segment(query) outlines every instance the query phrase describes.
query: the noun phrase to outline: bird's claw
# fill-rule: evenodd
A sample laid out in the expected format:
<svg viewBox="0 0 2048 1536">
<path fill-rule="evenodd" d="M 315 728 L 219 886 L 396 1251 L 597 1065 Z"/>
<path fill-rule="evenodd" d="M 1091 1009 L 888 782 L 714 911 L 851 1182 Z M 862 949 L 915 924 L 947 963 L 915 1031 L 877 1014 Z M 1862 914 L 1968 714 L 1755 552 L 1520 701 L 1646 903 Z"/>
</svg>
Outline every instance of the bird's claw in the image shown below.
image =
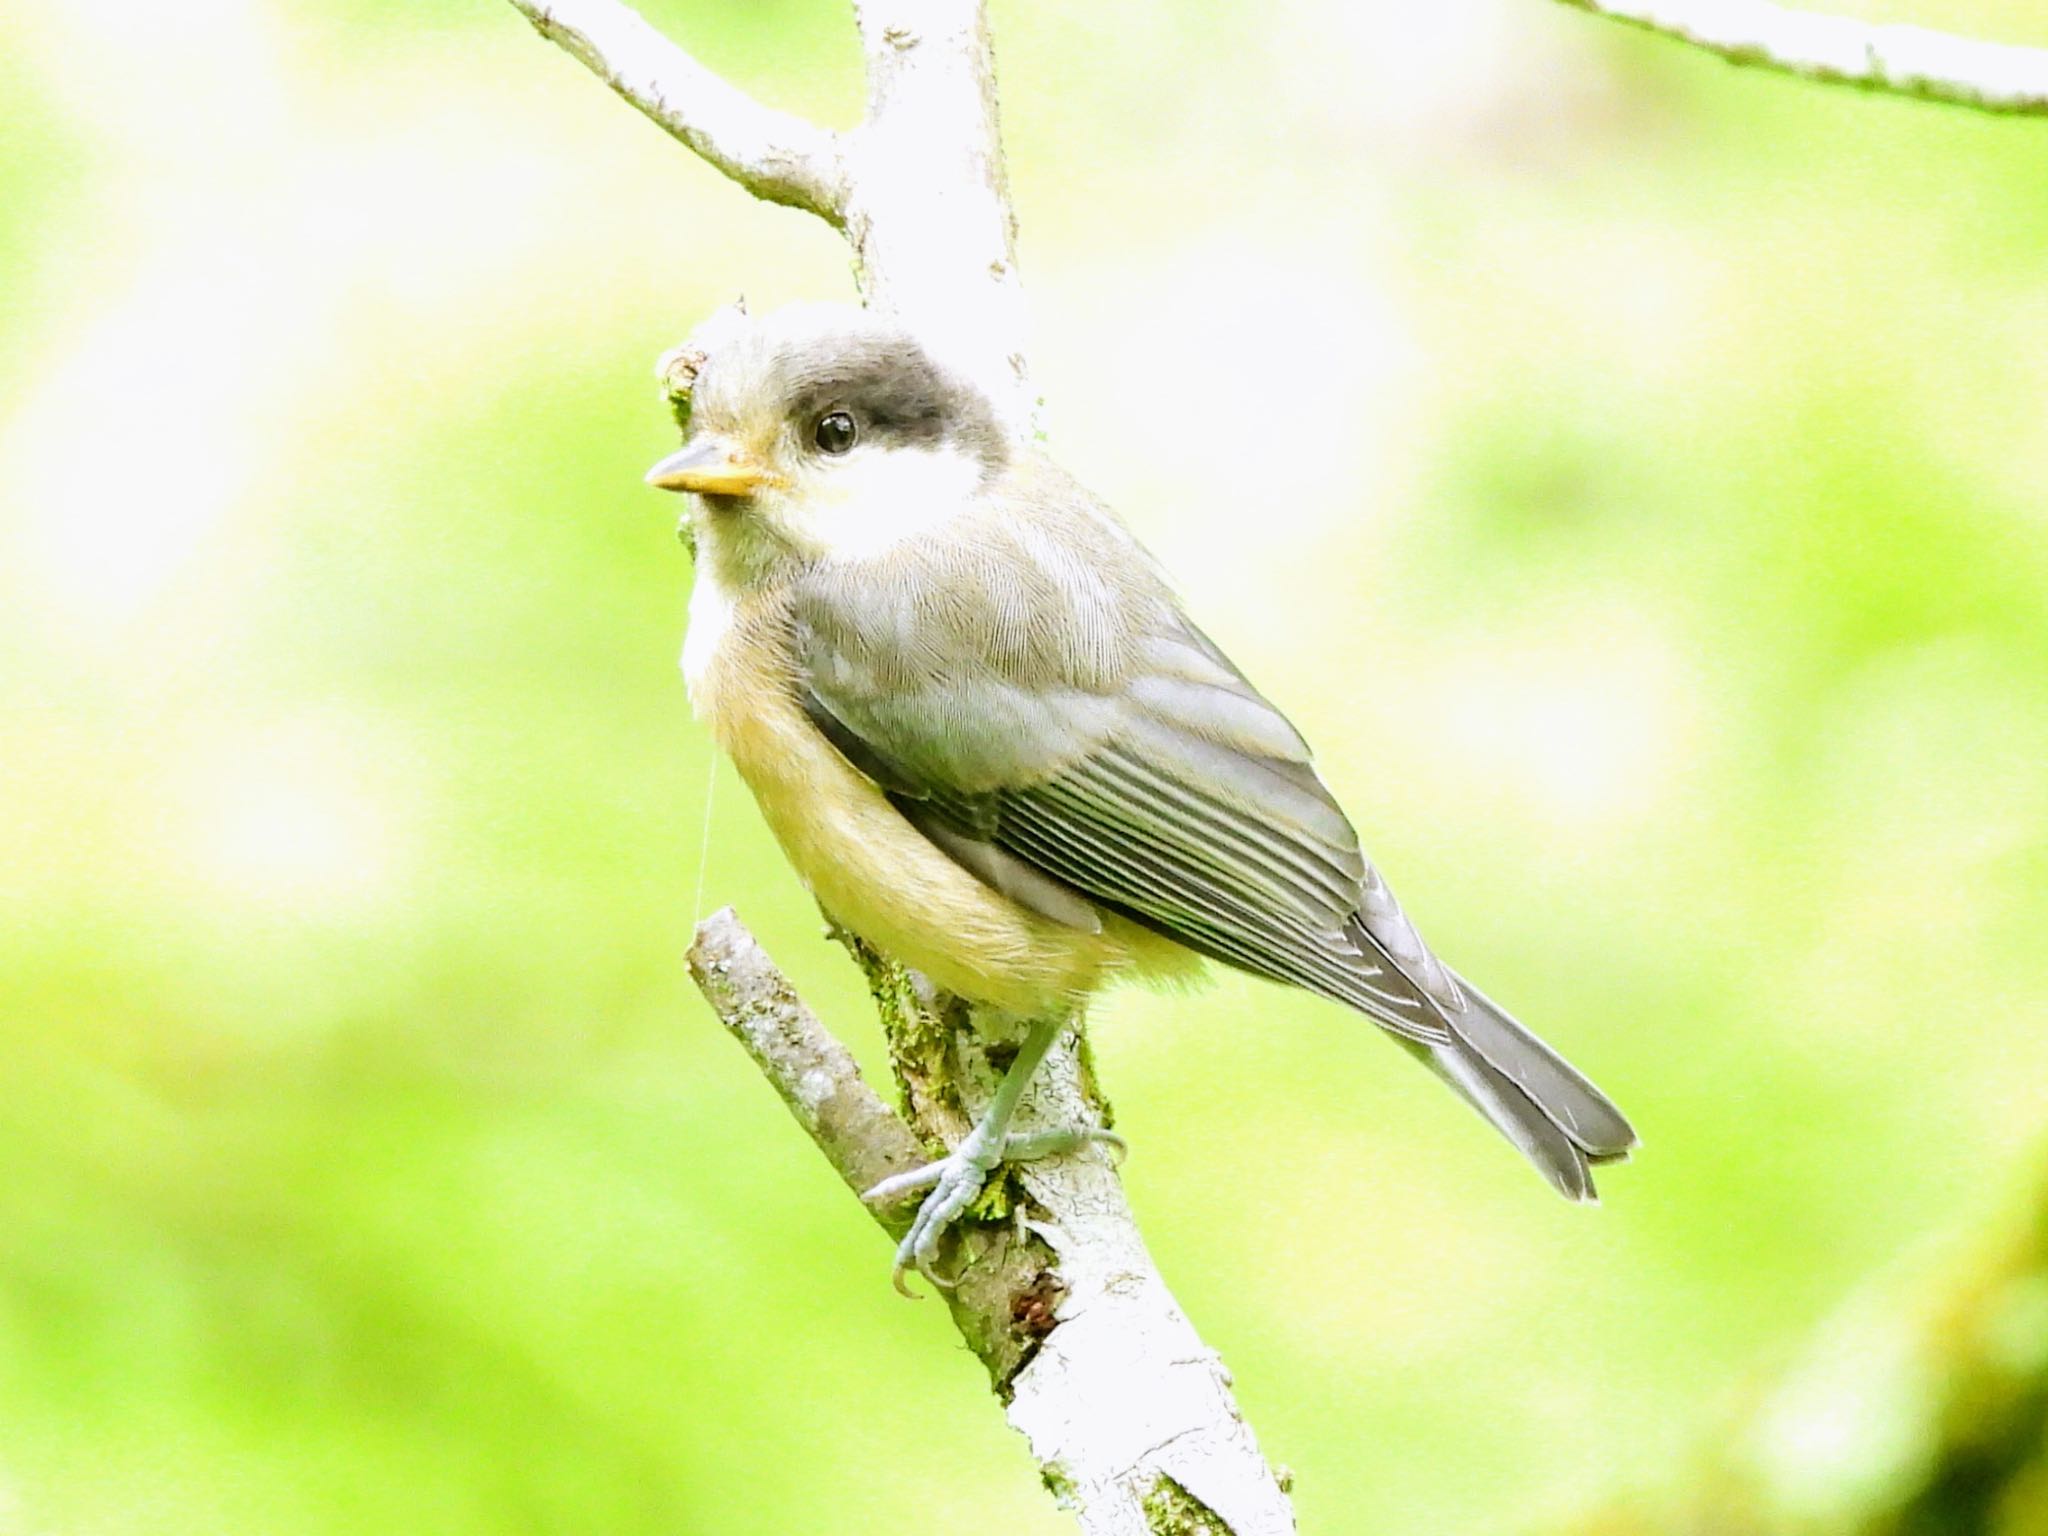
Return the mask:
<svg viewBox="0 0 2048 1536">
<path fill-rule="evenodd" d="M 1031 1161 L 1072 1151 L 1097 1142 L 1113 1148 L 1119 1162 L 1128 1149 L 1121 1136 L 1096 1127 L 1008 1134 L 997 1142 L 983 1136 L 977 1126 L 949 1156 L 883 1180 L 863 1193 L 862 1200 L 881 1204 L 929 1188 L 896 1252 L 891 1283 L 900 1294 L 916 1298 L 905 1282 L 906 1272 L 913 1267 L 937 1288 L 950 1289 L 956 1282 L 945 1279 L 933 1268 L 940 1243 L 946 1233 L 983 1190 L 990 1175 L 1001 1163 Z"/>
<path fill-rule="evenodd" d="M 930 1186 L 897 1250 L 891 1276 L 893 1288 L 908 1298 L 915 1295 L 905 1283 L 906 1270 L 914 1266 L 934 1287 L 949 1288 L 953 1284 L 939 1275 L 933 1267 L 941 1237 L 979 1193 L 1000 1159 L 977 1134 L 972 1133 L 952 1155 L 878 1184 L 864 1194 L 863 1200 L 882 1201 Z"/>
</svg>

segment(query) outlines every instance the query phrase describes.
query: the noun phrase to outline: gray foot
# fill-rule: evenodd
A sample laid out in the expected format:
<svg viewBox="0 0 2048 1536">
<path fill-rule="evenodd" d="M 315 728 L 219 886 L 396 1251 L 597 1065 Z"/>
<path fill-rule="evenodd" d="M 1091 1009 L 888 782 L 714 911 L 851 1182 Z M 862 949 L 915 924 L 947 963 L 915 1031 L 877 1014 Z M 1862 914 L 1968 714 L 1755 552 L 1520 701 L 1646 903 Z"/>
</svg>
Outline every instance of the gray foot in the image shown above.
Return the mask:
<svg viewBox="0 0 2048 1536">
<path fill-rule="evenodd" d="M 934 1286 L 951 1287 L 932 1267 L 943 1235 L 980 1193 L 990 1175 L 1002 1162 L 1024 1162 L 1073 1151 L 1094 1143 L 1108 1144 L 1120 1154 L 1126 1149 L 1123 1139 L 1107 1129 L 1093 1128 L 988 1136 L 979 1124 L 948 1157 L 879 1182 L 861 1196 L 865 1202 L 886 1203 L 923 1189 L 929 1189 L 895 1255 L 891 1282 L 902 1295 L 914 1296 L 905 1283 L 905 1272 L 913 1266 Z"/>
</svg>

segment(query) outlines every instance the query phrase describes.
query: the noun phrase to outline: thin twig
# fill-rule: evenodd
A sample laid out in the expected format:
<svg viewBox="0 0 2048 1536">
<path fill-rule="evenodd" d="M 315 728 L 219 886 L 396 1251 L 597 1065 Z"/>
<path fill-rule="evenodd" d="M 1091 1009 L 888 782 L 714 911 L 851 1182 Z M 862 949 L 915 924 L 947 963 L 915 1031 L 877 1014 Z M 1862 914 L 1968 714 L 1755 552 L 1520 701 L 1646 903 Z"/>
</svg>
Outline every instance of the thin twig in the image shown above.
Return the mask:
<svg viewBox="0 0 2048 1536">
<path fill-rule="evenodd" d="M 843 223 L 847 183 L 836 134 L 803 118 L 763 105 L 701 63 L 619 0 L 510 0 L 543 35 L 583 63 L 621 97 L 730 178 L 762 199 L 812 212 L 838 227 Z"/>
<path fill-rule="evenodd" d="M 851 1189 L 858 1193 L 887 1177 L 926 1162 L 925 1149 L 906 1123 L 869 1086 L 847 1048 L 822 1025 L 728 906 L 700 923 L 687 957 L 690 974 L 711 1007 L 781 1096 L 792 1114 Z"/>
<path fill-rule="evenodd" d="M 2048 49 L 1986 42 L 1911 25 L 1881 24 L 1790 9 L 1760 0 L 1561 0 L 1566 4 L 1689 43 L 1734 63 L 1783 72 L 1809 79 L 2006 114 L 2048 115 Z"/>
</svg>

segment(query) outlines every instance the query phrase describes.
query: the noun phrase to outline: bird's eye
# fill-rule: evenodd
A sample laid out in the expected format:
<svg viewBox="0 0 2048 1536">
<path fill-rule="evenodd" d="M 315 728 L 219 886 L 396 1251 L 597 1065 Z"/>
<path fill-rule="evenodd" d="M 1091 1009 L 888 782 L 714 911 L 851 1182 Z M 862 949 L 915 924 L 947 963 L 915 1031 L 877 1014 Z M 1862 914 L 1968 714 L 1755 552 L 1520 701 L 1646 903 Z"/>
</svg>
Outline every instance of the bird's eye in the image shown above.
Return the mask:
<svg viewBox="0 0 2048 1536">
<path fill-rule="evenodd" d="M 853 447 L 857 438 L 857 429 L 852 417 L 847 411 L 834 411 L 822 416 L 814 430 L 814 440 L 819 450 L 830 455 L 842 455 Z"/>
</svg>

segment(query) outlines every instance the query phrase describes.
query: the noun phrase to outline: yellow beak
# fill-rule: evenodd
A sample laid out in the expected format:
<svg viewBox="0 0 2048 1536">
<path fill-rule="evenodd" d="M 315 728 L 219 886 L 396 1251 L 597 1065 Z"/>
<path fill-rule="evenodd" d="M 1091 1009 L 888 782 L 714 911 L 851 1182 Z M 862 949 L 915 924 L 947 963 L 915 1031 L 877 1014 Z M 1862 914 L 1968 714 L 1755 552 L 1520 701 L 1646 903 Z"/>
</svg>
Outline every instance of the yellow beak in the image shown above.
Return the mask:
<svg viewBox="0 0 2048 1536">
<path fill-rule="evenodd" d="M 694 440 L 653 466 L 644 477 L 649 485 L 670 491 L 737 496 L 749 495 L 761 488 L 782 484 L 781 479 L 720 438 Z"/>
</svg>

